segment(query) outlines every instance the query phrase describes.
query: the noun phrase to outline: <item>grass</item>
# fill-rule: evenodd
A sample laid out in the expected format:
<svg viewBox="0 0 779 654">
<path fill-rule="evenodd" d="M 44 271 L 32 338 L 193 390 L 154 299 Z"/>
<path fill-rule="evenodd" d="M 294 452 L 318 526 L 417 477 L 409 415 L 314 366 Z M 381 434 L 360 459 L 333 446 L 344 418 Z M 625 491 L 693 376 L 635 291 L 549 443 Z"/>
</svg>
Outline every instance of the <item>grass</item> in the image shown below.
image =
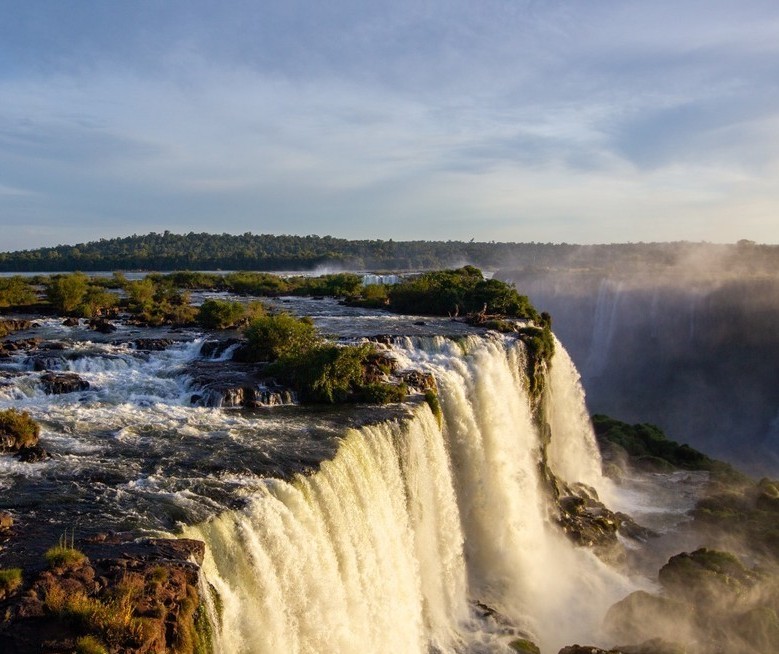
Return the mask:
<svg viewBox="0 0 779 654">
<path fill-rule="evenodd" d="M 78 565 L 87 559 L 86 555 L 82 552 L 74 547 L 74 536 L 72 532 L 69 543 L 67 532 L 60 537 L 58 544 L 48 549 L 44 555 L 45 558 L 50 567 L 73 567 Z"/>
<path fill-rule="evenodd" d="M 11 568 L 7 569 L 0 569 L 0 593 L 11 593 L 22 585 L 22 570 L 19 568 Z"/>
<path fill-rule="evenodd" d="M 78 638 L 76 641 L 76 654 L 108 654 L 108 650 L 101 640 L 91 635 L 87 635 Z"/>
</svg>

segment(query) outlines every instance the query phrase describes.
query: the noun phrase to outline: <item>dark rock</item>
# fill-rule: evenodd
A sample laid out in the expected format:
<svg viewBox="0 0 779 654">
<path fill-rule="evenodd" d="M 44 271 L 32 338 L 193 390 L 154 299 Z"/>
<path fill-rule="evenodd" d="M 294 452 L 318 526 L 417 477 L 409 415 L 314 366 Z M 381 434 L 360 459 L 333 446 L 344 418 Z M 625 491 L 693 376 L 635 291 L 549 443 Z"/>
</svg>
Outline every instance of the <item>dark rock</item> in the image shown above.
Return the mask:
<svg viewBox="0 0 779 654">
<path fill-rule="evenodd" d="M 659 572 L 658 578 L 664 589 L 672 596 L 693 603 L 702 603 L 712 608 L 720 604 L 723 609 L 755 584 L 757 579 L 753 572 L 745 568 L 738 558 L 727 552 L 702 548 L 690 553 L 685 552 L 671 557 L 668 562 Z"/>
<path fill-rule="evenodd" d="M 134 349 L 146 351 L 161 351 L 166 349 L 176 342 L 175 340 L 164 338 L 160 338 L 156 339 L 137 339 L 133 341 Z"/>
<path fill-rule="evenodd" d="M 68 327 L 78 327 L 80 323 L 79 319 L 75 317 L 68 317 L 63 321 L 62 325 Z"/>
<path fill-rule="evenodd" d="M 32 445 L 34 446 L 21 447 L 15 455 L 20 461 L 27 463 L 39 462 L 52 457 L 44 448 L 39 445 Z"/>
<path fill-rule="evenodd" d="M 41 376 L 41 381 L 44 391 L 48 394 L 62 394 L 90 389 L 90 384 L 74 373 L 46 373 Z"/>
<path fill-rule="evenodd" d="M 0 336 L 4 336 L 13 332 L 29 329 L 35 326 L 34 323 L 28 320 L 18 319 L 7 319 L 3 320 L 0 320 Z"/>
<path fill-rule="evenodd" d="M 61 370 L 64 366 L 66 359 L 63 357 L 35 356 L 32 360 L 33 364 L 32 366 L 34 371 Z"/>
<path fill-rule="evenodd" d="M 399 376 L 408 386 L 419 391 L 432 390 L 436 390 L 437 386 L 436 385 L 435 378 L 432 373 L 426 373 L 416 370 L 409 371 L 400 372 Z"/>
<path fill-rule="evenodd" d="M 228 348 L 242 342 L 242 340 L 237 338 L 228 338 L 230 339 L 214 340 L 210 340 L 203 343 L 200 350 L 200 356 L 204 358 L 220 358 Z"/>
<path fill-rule="evenodd" d="M 687 640 L 689 635 L 685 630 L 685 626 L 694 614 L 694 607 L 677 600 L 653 595 L 644 591 L 635 591 L 609 609 L 604 620 L 604 627 L 608 635 L 617 642 L 640 643 L 656 637 L 657 633 L 672 633 Z"/>
<path fill-rule="evenodd" d="M 117 328 L 114 324 L 103 318 L 92 318 L 88 324 L 89 328 L 100 333 L 106 334 L 115 332 Z"/>
<path fill-rule="evenodd" d="M 416 326 L 425 326 L 428 324 L 424 321 L 415 321 L 413 324 Z"/>
</svg>

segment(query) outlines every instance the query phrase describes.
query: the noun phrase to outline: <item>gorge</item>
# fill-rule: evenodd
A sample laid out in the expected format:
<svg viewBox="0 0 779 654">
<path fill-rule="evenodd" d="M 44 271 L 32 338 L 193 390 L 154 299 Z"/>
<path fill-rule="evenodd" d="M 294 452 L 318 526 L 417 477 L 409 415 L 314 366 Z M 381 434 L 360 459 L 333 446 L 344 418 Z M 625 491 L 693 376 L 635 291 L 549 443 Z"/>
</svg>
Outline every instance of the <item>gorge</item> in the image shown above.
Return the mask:
<svg viewBox="0 0 779 654">
<path fill-rule="evenodd" d="M 708 475 L 697 471 L 638 473 L 617 483 L 603 476 L 601 458 L 575 366 L 559 341 L 547 363 L 534 357 L 533 349 L 513 329 L 504 334 L 445 318 L 399 315 L 340 305 L 332 299 L 279 298 L 272 302 L 299 315 L 311 315 L 318 329 L 343 343 L 369 342 L 394 361 L 398 371 L 434 380 L 435 402 L 417 386 L 406 403 L 386 405 L 303 406 L 261 393 L 255 408 L 233 408 L 203 393 L 203 370 L 229 370 L 235 348 L 225 337 L 198 329 L 142 328 L 118 319 L 114 333 L 98 334 L 81 321 L 66 327 L 61 318 L 41 318 L 14 338 L 42 341 L 10 352 L 1 365 L 0 408 L 26 409 L 42 426 L 41 442 L 52 456 L 31 464 L 2 456 L 4 507 L 14 518 L 14 534 L 0 555 L 1 567 L 21 565 L 42 554 L 64 533 L 87 551 L 104 533 L 205 542 L 198 584 L 203 646 L 217 652 L 533 652 L 536 644 L 547 654 L 577 642 L 605 647 L 632 645 L 602 628 L 608 609 L 634 591 L 655 591 L 654 573 L 664 558 L 639 566 L 656 551 L 672 553 L 676 532 L 701 495 Z M 55 395 L 45 392 L 45 372 L 75 374 L 89 386 Z M 24 652 L 6 626 L 0 637 Z M 68 643 L 44 651 L 73 651 Z"/>
</svg>

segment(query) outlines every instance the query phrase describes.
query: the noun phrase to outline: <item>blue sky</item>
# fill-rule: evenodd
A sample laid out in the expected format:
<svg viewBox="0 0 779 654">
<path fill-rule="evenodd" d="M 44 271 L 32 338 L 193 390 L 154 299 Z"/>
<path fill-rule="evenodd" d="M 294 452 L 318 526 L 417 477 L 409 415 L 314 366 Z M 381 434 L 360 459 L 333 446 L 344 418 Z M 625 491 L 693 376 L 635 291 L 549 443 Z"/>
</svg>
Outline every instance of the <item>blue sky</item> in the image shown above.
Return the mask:
<svg viewBox="0 0 779 654">
<path fill-rule="evenodd" d="M 779 242 L 779 5 L 775 0 L 513 1 L 233 1 L 0 0 L 0 251 L 164 230 L 312 234 L 365 238 L 596 242 L 682 240 Z"/>
</svg>

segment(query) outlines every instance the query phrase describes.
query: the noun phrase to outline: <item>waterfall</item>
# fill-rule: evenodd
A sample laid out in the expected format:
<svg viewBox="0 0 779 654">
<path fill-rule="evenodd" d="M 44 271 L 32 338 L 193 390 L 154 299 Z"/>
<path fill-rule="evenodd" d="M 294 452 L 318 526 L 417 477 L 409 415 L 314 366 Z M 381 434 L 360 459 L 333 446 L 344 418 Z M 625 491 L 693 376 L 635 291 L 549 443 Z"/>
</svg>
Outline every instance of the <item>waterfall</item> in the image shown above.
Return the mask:
<svg viewBox="0 0 779 654">
<path fill-rule="evenodd" d="M 530 634 L 547 654 L 573 642 L 599 642 L 598 626 L 608 606 L 631 590 L 631 584 L 587 551 L 574 548 L 549 521 L 548 498 L 539 479 L 540 442 L 525 389 L 523 345 L 497 336 L 454 341 L 442 338 L 399 342 L 392 348 L 401 365 L 432 372 L 436 377 L 442 411 L 441 425 L 423 402 L 407 418 L 364 427 L 346 434 L 334 459 L 323 463 L 317 473 L 287 481 L 269 479 L 243 510 L 228 512 L 186 530 L 186 535 L 208 543 L 204 572 L 220 600 L 211 608 L 222 615 L 217 630 L 218 651 L 256 653 L 345 653 L 510 652 L 508 641 L 522 633 Z M 553 402 L 562 395 L 568 407 L 552 419 L 567 439 L 587 440 L 590 436 L 580 425 L 564 429 L 565 412 L 574 409 L 573 421 L 579 420 L 581 394 L 574 375 L 565 373 L 565 355 L 560 355 L 562 373 L 552 384 Z M 568 460 L 589 449 L 589 442 L 557 449 L 554 464 L 566 475 L 578 472 Z M 597 484 L 594 470 L 586 469 L 588 483 Z"/>
<path fill-rule="evenodd" d="M 547 395 L 548 417 L 553 436 L 547 451 L 550 467 L 557 476 L 570 483 L 577 482 L 583 483 L 595 488 L 601 499 L 608 503 L 613 493 L 610 482 L 602 476 L 600 454 L 585 402 L 585 397 L 580 376 L 571 358 L 561 343 L 556 339 Z"/>
<path fill-rule="evenodd" d="M 612 342 L 616 331 L 620 301 L 622 297 L 623 283 L 607 279 L 603 279 L 600 284 L 596 304 L 591 343 L 587 360 L 584 366 L 584 372 L 587 378 L 596 377 L 604 372 L 607 365 Z"/>
</svg>

